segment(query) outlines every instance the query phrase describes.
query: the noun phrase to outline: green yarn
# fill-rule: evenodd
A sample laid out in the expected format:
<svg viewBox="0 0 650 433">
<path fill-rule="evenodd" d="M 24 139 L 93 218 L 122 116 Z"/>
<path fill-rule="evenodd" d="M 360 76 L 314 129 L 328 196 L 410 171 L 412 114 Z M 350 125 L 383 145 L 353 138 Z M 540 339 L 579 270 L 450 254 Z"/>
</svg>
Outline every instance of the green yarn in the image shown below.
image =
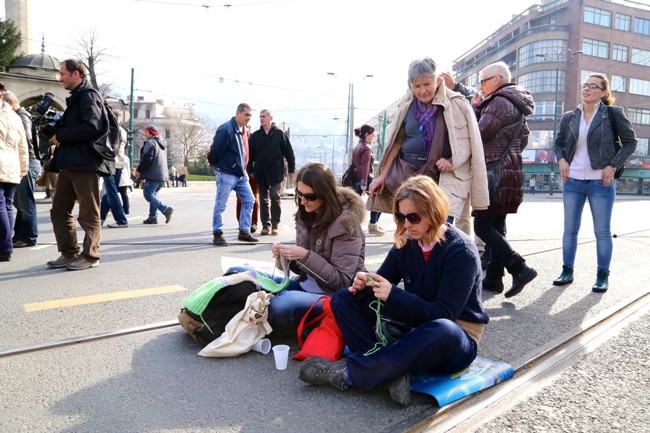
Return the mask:
<svg viewBox="0 0 650 433">
<path fill-rule="evenodd" d="M 382 303 L 380 300 L 376 299 L 369 304 L 369 308 L 375 312 L 376 316 L 375 333 L 379 341 L 376 342 L 374 346 L 365 353 L 364 352 L 364 356 L 368 356 L 373 354 L 388 344 L 388 340 L 383 334 L 381 326 L 381 309 Z"/>
</svg>

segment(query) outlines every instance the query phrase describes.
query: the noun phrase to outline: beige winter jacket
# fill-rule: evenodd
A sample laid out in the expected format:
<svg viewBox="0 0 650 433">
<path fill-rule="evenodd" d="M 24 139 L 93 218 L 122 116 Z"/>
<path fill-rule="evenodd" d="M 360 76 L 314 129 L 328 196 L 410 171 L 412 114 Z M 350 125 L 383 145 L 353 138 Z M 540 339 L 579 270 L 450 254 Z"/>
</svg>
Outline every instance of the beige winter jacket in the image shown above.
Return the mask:
<svg viewBox="0 0 650 433">
<path fill-rule="evenodd" d="M 442 173 L 439 180 L 439 186 L 447 194 L 450 201 L 449 215 L 457 218 L 461 216 L 465 201 L 470 197 L 472 208 L 479 210 L 486 209 L 489 205 L 489 195 L 487 185 L 487 176 L 482 142 L 476 118 L 471 106 L 464 96 L 459 93 L 446 89 L 444 81 L 440 79 L 440 88 L 434 98 L 433 103 L 444 107 L 444 117 L 447 127 L 452 155 L 452 161 L 453 171 Z M 413 93 L 409 89 L 400 102 L 398 110 L 391 124 L 391 128 L 386 141 L 387 145 L 383 152 L 379 167 L 379 174 L 383 170 L 387 158 L 395 144 L 398 133 L 414 97 Z"/>
<path fill-rule="evenodd" d="M 5 183 L 19 184 L 22 177 L 28 172 L 28 148 L 24 128 L 21 119 L 8 104 L 0 102 L 0 137 L 0 182 Z"/>
</svg>

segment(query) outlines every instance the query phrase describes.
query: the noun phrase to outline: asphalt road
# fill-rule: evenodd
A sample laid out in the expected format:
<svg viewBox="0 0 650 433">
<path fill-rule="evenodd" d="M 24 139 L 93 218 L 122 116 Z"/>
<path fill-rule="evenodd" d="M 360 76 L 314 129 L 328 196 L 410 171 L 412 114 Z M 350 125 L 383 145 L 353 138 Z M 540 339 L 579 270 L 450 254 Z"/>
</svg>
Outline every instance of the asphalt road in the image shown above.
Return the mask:
<svg viewBox="0 0 650 433">
<path fill-rule="evenodd" d="M 437 410 L 431 398 L 416 395 L 413 404 L 404 410 L 394 406 L 384 391 L 370 393 L 310 387 L 297 380 L 298 362 L 290 361 L 287 371 L 275 371 L 272 356 L 251 353 L 232 359 L 205 359 L 196 355 L 200 348 L 178 327 L 5 358 L 0 361 L 0 399 L 4 407 L 0 415 L 0 432 L 64 431 L 69 432 L 212 432 L 399 431 Z M 0 264 L 0 286 L 6 319 L 0 322 L 0 350 L 174 320 L 185 296 L 203 283 L 222 274 L 221 257 L 271 261 L 270 247 L 273 242 L 293 242 L 294 233 L 291 221 L 296 208 L 291 200 L 283 200 L 283 219 L 280 236 L 259 236 L 260 244 L 238 244 L 233 200 L 228 204 L 226 237 L 232 244 L 225 249 L 212 246 L 211 219 L 214 196 L 214 184 L 191 184 L 189 188 L 162 189 L 161 198 L 176 209 L 171 224 L 141 225 L 148 208 L 138 189 L 131 194 L 132 208 L 127 229 L 105 229 L 102 234 L 101 263 L 98 268 L 76 272 L 48 269 L 44 263 L 58 256 L 49 219 L 49 202 L 39 202 L 39 246 L 17 250 L 11 262 Z M 611 289 L 604 295 L 593 294 L 590 289 L 595 277 L 595 244 L 588 210 L 584 215 L 574 283 L 563 289 L 550 285 L 561 269 L 562 204 L 558 194 L 551 198 L 544 196 L 527 197 L 518 214 L 508 217 L 508 236 L 516 250 L 539 272 L 539 277 L 517 297 L 506 300 L 500 295 L 483 294 L 491 320 L 481 341 L 480 356 L 504 360 L 516 366 L 544 345 L 607 310 L 646 291 L 650 279 L 646 272 L 650 250 L 648 214 L 650 202 L 622 196 L 616 204 L 613 217 L 614 257 L 610 279 Z M 367 268 L 376 270 L 392 244 L 390 234 L 367 238 Z M 124 299 L 120 292 L 139 293 L 148 288 L 154 294 Z M 296 353 L 295 340 L 270 337 L 275 342 L 288 342 Z M 385 214 L 379 223 L 391 229 L 394 225 Z M 119 299 L 101 301 L 107 294 Z M 40 303 L 58 301 L 54 307 Z"/>
</svg>

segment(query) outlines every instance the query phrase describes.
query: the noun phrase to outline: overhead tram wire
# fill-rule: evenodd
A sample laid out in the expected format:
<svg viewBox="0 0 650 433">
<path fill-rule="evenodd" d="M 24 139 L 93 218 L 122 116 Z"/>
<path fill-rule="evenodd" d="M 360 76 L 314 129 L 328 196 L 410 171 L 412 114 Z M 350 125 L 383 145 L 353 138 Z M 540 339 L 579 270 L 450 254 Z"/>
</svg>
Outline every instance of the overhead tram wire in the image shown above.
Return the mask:
<svg viewBox="0 0 650 433">
<path fill-rule="evenodd" d="M 223 8 L 228 9 L 232 7 L 251 6 L 260 6 L 277 4 L 306 2 L 311 0 L 276 0 L 265 2 L 255 2 L 235 4 L 230 3 L 226 2 L 222 4 L 216 4 L 212 5 L 204 3 L 200 4 L 196 3 L 186 3 L 172 2 L 156 0 L 132 0 L 136 2 L 140 2 L 160 4 L 174 6 L 197 7 L 204 8 L 207 12 L 211 8 Z"/>
</svg>

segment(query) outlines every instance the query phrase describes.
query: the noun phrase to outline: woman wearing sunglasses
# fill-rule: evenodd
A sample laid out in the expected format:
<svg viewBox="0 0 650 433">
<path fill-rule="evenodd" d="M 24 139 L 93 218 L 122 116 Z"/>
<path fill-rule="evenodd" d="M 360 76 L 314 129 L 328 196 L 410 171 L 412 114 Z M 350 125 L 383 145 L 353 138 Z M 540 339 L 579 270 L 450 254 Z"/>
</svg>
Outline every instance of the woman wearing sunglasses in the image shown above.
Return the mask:
<svg viewBox="0 0 650 433">
<path fill-rule="evenodd" d="M 409 179 L 397 190 L 393 207 L 397 228 L 394 235 L 395 244 L 376 274 L 361 272 L 357 273 L 351 286 L 337 292 L 332 299 L 332 310 L 351 352 L 348 358 L 335 362 L 316 357 L 305 360 L 300 369 L 300 378 L 307 383 L 318 385 L 330 385 L 342 390 L 354 386 L 364 389 L 372 389 L 381 384 L 389 384 L 390 397 L 396 402 L 407 406 L 410 400 L 410 384 L 409 373 L 423 371 L 450 374 L 464 369 L 475 359 L 479 341 L 488 318 L 481 301 L 481 271 L 479 255 L 474 242 L 453 226 L 447 223 L 449 203 L 446 195 L 429 176 L 417 176 Z M 381 333 L 376 328 L 379 314 L 385 326 L 380 327 Z M 387 338 L 383 343 L 377 334 Z M 403 281 L 403 289 L 395 286 Z"/>
<path fill-rule="evenodd" d="M 605 292 L 608 288 L 609 267 L 613 249 L 610 225 L 613 206 L 616 194 L 615 177 L 617 169 L 621 168 L 635 151 L 637 142 L 633 128 L 625 116 L 622 108 L 612 105 L 615 100 L 611 93 L 608 79 L 603 74 L 590 74 L 582 85 L 581 96 L 582 103 L 574 110 L 563 114 L 555 142 L 555 152 L 559 161 L 560 174 L 564 182 L 563 191 L 564 216 L 563 253 L 563 267 L 561 275 L 553 281 L 553 285 L 566 285 L 573 281 L 575 255 L 577 250 L 577 241 L 585 200 L 589 201 L 596 240 L 597 258 L 597 274 L 595 283 L 591 289 L 595 292 Z"/>
<path fill-rule="evenodd" d="M 338 188 L 333 172 L 323 163 L 308 163 L 296 172 L 296 182 L 295 199 L 298 210 L 295 215 L 296 231 L 296 244 L 292 245 L 278 243 L 272 246 L 273 255 L 277 258 L 281 256 L 289 260 L 291 270 L 298 275 L 297 279 L 291 281 L 289 287 L 272 299 L 269 311 L 269 322 L 274 329 L 278 328 L 284 331 L 295 330 L 301 318 L 321 295 L 331 295 L 341 287 L 349 287 L 356 272 L 365 271 L 365 240 L 361 225 L 366 213 L 364 202 L 354 191 L 348 188 Z M 319 305 L 312 310 L 313 315 L 319 314 Z"/>
</svg>

